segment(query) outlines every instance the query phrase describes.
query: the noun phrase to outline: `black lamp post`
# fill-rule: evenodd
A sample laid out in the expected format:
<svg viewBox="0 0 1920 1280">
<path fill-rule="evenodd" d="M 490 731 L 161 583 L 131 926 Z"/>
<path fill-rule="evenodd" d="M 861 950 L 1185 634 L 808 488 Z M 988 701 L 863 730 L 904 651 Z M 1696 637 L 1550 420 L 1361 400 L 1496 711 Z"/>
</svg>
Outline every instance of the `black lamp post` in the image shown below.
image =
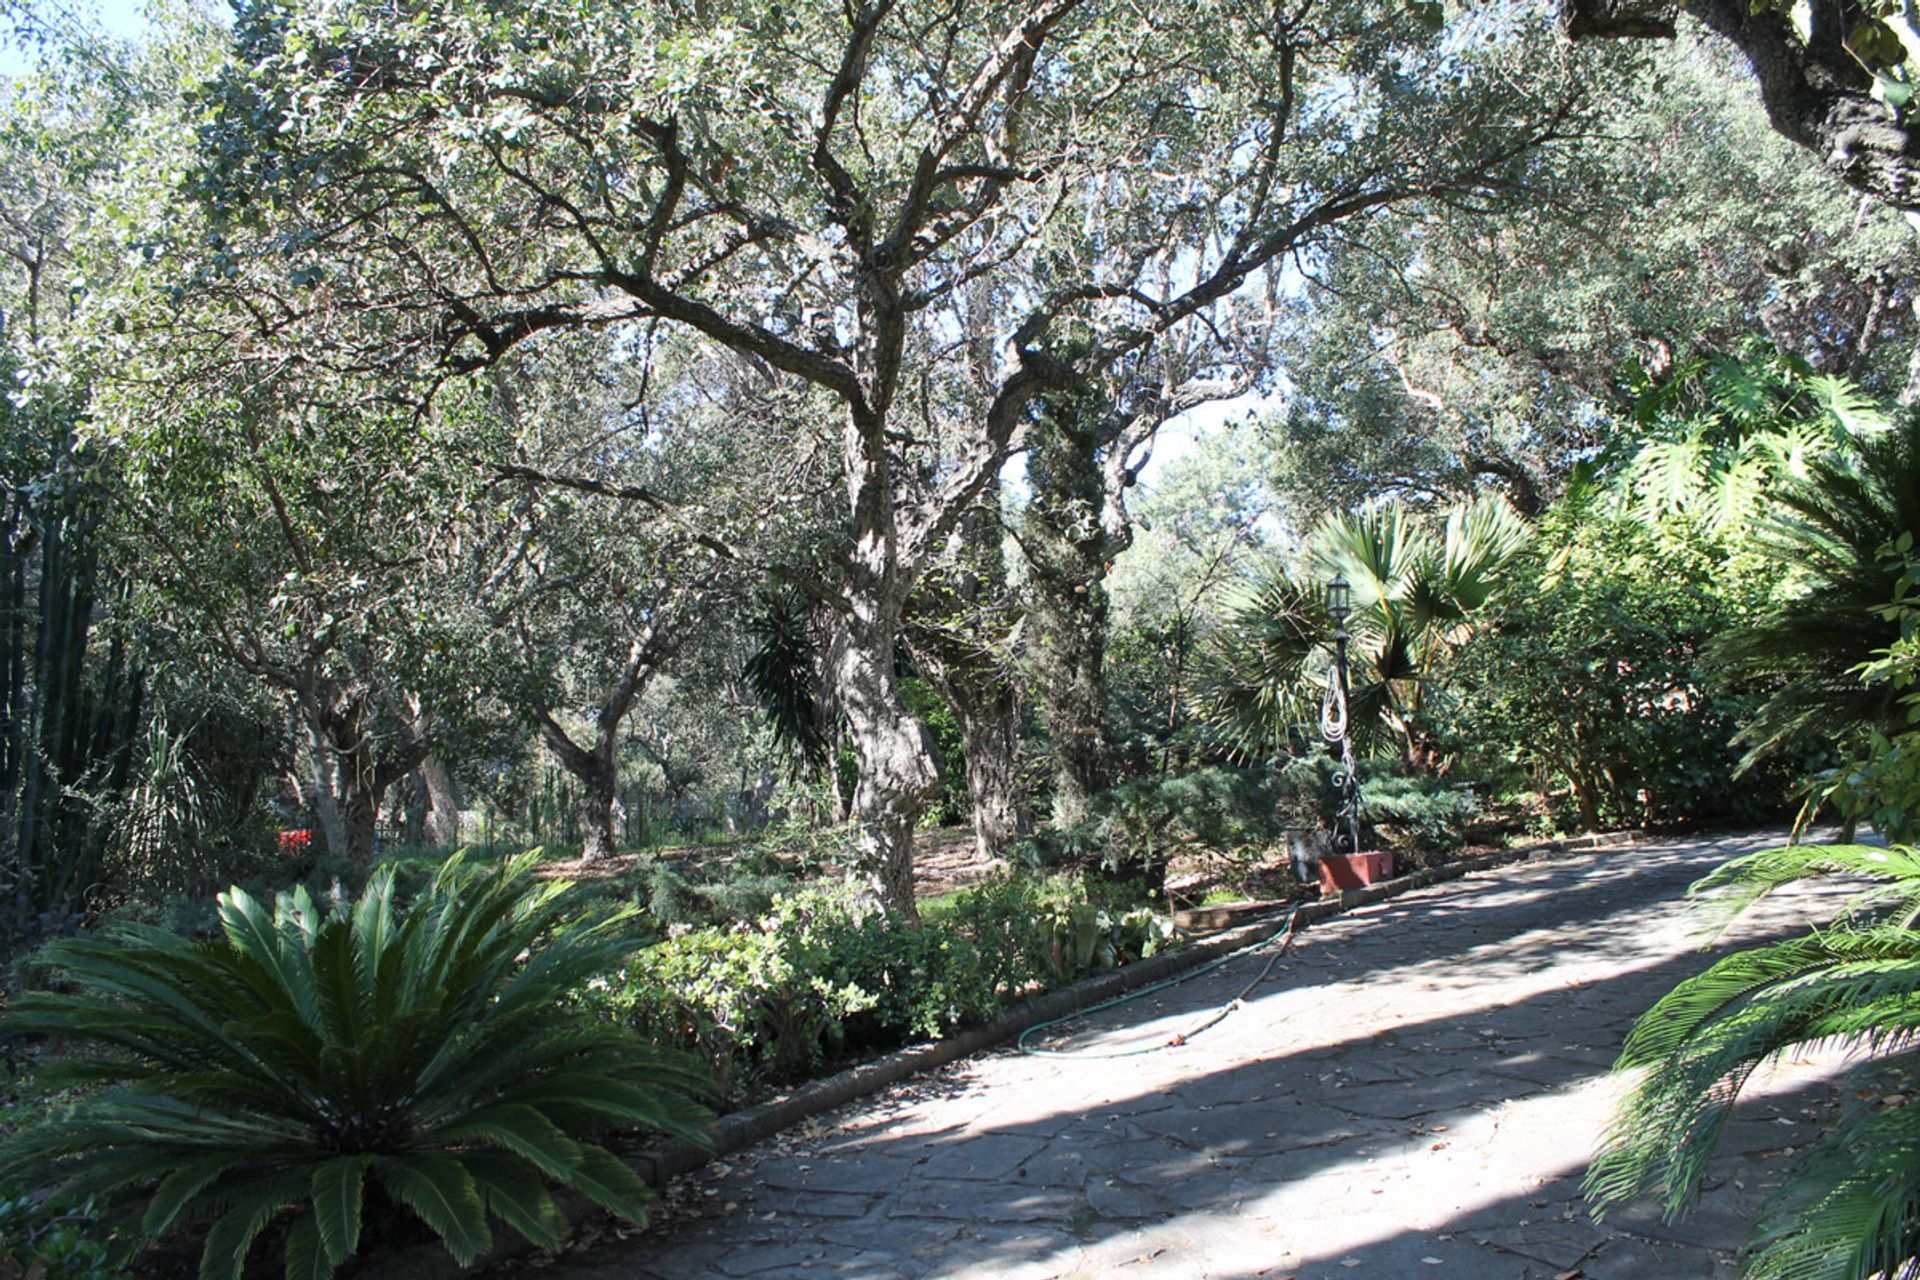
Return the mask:
<svg viewBox="0 0 1920 1280">
<path fill-rule="evenodd" d="M 1321 727 L 1323 735 L 1335 751 L 1340 764 L 1332 780 L 1339 798 L 1339 806 L 1333 821 L 1333 852 L 1337 854 L 1357 854 L 1359 850 L 1357 814 L 1358 786 L 1349 707 L 1348 639 L 1345 623 L 1351 612 L 1351 588 L 1342 575 L 1336 574 L 1326 591 L 1326 610 L 1334 624 L 1335 660 L 1323 706 Z"/>
</svg>

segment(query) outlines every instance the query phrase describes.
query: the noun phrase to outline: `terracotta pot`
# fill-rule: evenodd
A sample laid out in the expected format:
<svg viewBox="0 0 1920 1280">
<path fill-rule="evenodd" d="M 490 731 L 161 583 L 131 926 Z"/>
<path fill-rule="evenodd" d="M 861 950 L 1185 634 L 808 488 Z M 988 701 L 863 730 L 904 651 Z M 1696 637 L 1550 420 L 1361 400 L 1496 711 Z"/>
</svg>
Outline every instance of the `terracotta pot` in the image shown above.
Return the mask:
<svg viewBox="0 0 1920 1280">
<path fill-rule="evenodd" d="M 1354 854 L 1323 854 L 1320 859 L 1320 882 L 1323 895 L 1332 896 L 1346 889 L 1358 888 L 1390 878 L 1393 873 L 1391 853 L 1383 852 L 1363 852 Z"/>
</svg>

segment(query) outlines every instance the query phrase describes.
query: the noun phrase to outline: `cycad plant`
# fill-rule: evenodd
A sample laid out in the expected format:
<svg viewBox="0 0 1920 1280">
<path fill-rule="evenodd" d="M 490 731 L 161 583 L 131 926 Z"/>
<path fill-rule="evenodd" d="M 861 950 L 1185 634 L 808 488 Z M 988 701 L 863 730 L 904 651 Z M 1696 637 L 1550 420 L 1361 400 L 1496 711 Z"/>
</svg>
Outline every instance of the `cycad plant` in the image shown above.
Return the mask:
<svg viewBox="0 0 1920 1280">
<path fill-rule="evenodd" d="M 1785 1184 L 1757 1218 L 1743 1271 L 1748 1280 L 1864 1280 L 1878 1276 L 1908 1280 L 1920 1272 L 1920 1104 L 1914 1093 L 1915 1036 L 1920 1016 L 1920 853 L 1911 847 L 1795 846 L 1767 851 L 1728 863 L 1694 887 L 1695 894 L 1725 891 L 1713 904 L 1731 916 L 1781 885 L 1810 878 L 1850 875 L 1871 882 L 1837 924 L 1803 936 L 1731 954 L 1674 989 L 1639 1020 L 1616 1068 L 1647 1073 L 1622 1103 L 1587 1176 L 1587 1191 L 1600 1214 L 1646 1194 L 1659 1195 L 1670 1218 L 1682 1212 L 1697 1195 L 1706 1164 L 1747 1080 L 1760 1065 L 1799 1046 L 1821 1043 L 1851 1047 L 1858 1055 L 1848 1083 L 1857 1100 L 1837 1127 L 1796 1158 Z"/>
<path fill-rule="evenodd" d="M 1903 535 L 1920 528 L 1920 416 L 1910 416 L 1893 429 L 1839 448 L 1809 463 L 1807 480 L 1778 490 L 1774 499 L 1781 515 L 1764 527 L 1767 549 L 1793 569 L 1789 593 L 1759 619 L 1719 640 L 1711 652 L 1712 660 L 1748 678 L 1780 684 L 1742 736 L 1750 762 L 1805 733 L 1833 734 L 1890 728 L 1903 721 L 1891 686 L 1862 683 L 1858 670 L 1901 638 L 1901 623 L 1889 611 L 1898 598 L 1906 567 L 1889 551 Z"/>
<path fill-rule="evenodd" d="M 1326 517 L 1312 535 L 1303 567 L 1276 570 L 1254 586 L 1232 615 L 1222 635 L 1221 678 L 1215 687 L 1211 719 L 1218 735 L 1243 757 L 1288 750 L 1293 736 L 1318 710 L 1333 647 L 1333 628 L 1324 606 L 1324 583 L 1337 573 L 1351 583 L 1354 614 L 1349 618 L 1351 683 L 1350 722 L 1362 750 L 1396 749 L 1415 764 L 1425 747 L 1421 711 L 1426 689 L 1505 579 L 1505 571 L 1529 539 L 1527 524 L 1503 498 L 1487 496 L 1456 506 L 1438 524 L 1396 501 Z"/>
<path fill-rule="evenodd" d="M 535 883 L 530 858 L 477 870 L 454 858 L 407 912 L 396 908 L 391 873 L 378 873 L 358 901 L 323 912 L 303 889 L 280 895 L 272 909 L 236 889 L 219 898 L 224 940 L 191 941 L 158 929 L 127 926 L 111 937 L 66 940 L 49 952 L 79 990 L 17 998 L 6 1021 L 12 1032 L 52 1036 L 82 1047 L 61 1074 L 106 1088 L 0 1147 L 0 1178 L 56 1187 L 60 1201 L 137 1204 L 116 1228 L 122 1257 L 174 1232 L 206 1229 L 201 1276 L 237 1279 L 263 1232 L 280 1236 L 288 1277 L 327 1276 L 361 1250 L 364 1218 L 403 1207 L 430 1228 L 463 1266 L 490 1248 L 490 1216 L 544 1249 L 558 1245 L 565 1226 L 546 1184 L 565 1184 L 629 1219 L 644 1215 L 645 1185 L 596 1139 L 607 1130 L 639 1126 L 697 1140 L 705 1128 L 698 1075 L 625 1029 L 592 1016 L 570 994 L 620 961 L 630 947 L 626 913 L 573 919 L 564 883 Z"/>
</svg>

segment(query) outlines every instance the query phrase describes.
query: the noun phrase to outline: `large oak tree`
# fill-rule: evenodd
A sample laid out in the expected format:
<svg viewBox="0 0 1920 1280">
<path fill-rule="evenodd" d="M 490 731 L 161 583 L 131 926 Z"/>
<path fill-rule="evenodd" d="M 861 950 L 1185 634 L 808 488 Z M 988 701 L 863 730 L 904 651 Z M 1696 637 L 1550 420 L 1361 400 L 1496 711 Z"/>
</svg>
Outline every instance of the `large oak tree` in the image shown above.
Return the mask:
<svg viewBox="0 0 1920 1280">
<path fill-rule="evenodd" d="M 846 538 L 828 572 L 787 575 L 843 619 L 832 676 L 857 754 L 865 875 L 891 911 L 912 918 L 911 831 L 938 778 L 926 730 L 903 706 L 894 656 L 908 597 L 1007 457 L 1037 395 L 1152 359 L 1161 338 L 1209 325 L 1235 328 L 1283 303 L 1284 265 L 1401 201 L 1481 204 L 1523 183 L 1534 150 L 1577 129 L 1581 55 L 1481 16 L 1446 25 L 1396 4 L 1327 0 L 1278 5 L 1240 0 L 874 0 L 849 6 L 692 0 L 616 8 L 579 0 L 506 7 L 470 1 L 427 6 L 266 0 L 237 14 L 235 57 L 206 136 L 200 188 L 221 216 L 228 253 L 282 256 L 297 287 L 236 298 L 257 342 L 350 367 L 404 360 L 452 374 L 490 364 L 530 335 L 557 328 L 662 321 L 748 359 L 837 421 Z M 988 343 L 995 384 L 960 423 L 943 419 L 959 401 L 926 391 L 958 344 Z M 364 341 L 333 317 L 375 316 Z"/>
</svg>

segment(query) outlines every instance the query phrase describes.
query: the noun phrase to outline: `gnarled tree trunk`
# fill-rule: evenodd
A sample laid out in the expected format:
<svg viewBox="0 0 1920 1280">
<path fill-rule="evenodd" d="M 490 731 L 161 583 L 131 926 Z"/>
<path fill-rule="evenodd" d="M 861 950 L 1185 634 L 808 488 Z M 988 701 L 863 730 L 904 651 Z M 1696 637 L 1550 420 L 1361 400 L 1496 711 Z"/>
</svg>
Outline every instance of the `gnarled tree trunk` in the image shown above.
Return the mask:
<svg viewBox="0 0 1920 1280">
<path fill-rule="evenodd" d="M 595 862 L 615 855 L 624 826 L 624 813 L 618 802 L 618 744 L 620 729 L 662 665 L 676 654 L 687 638 L 689 625 L 700 613 L 694 601 L 706 583 L 677 584 L 659 603 L 650 622 L 631 641 L 623 666 L 600 694 L 591 725 L 592 739 L 582 747 L 562 728 L 548 708 L 538 709 L 533 718 L 552 757 L 582 785 L 575 809 L 582 836 L 584 862 Z"/>
<path fill-rule="evenodd" d="M 921 813 L 941 789 L 942 780 L 935 743 L 927 726 L 906 708 L 894 660 L 904 593 L 897 585 L 877 586 L 873 590 L 854 595 L 834 663 L 836 692 L 859 767 L 852 806 L 860 827 L 856 850 L 866 889 L 880 906 L 901 923 L 918 924 L 913 877 L 913 834 Z"/>
<path fill-rule="evenodd" d="M 581 791 L 575 803 L 575 813 L 581 832 L 583 861 L 591 863 L 611 857 L 617 852 L 620 831 L 615 815 L 618 775 L 616 753 L 618 723 L 624 718 L 624 710 L 609 726 L 602 717 L 590 748 L 577 744 L 549 713 L 542 713 L 538 720 L 542 741 L 556 762 L 580 783 Z"/>
<path fill-rule="evenodd" d="M 430 747 L 411 716 L 395 717 L 392 731 L 384 736 L 376 732 L 373 695 L 321 680 L 309 684 L 296 697 L 296 705 L 308 735 L 309 765 L 314 780 L 316 808 L 329 853 L 360 866 L 370 865 L 374 857 L 379 806 L 389 789 L 420 766 Z"/>
<path fill-rule="evenodd" d="M 996 483 L 983 495 L 981 508 L 961 522 L 951 562 L 930 573 L 914 599 L 905 635 L 916 666 L 952 709 L 961 732 L 972 821 L 981 856 L 1000 857 L 1029 829 L 1029 814 L 1018 782 L 1020 697 L 1003 647 L 1011 610 L 1003 558 Z"/>
</svg>

